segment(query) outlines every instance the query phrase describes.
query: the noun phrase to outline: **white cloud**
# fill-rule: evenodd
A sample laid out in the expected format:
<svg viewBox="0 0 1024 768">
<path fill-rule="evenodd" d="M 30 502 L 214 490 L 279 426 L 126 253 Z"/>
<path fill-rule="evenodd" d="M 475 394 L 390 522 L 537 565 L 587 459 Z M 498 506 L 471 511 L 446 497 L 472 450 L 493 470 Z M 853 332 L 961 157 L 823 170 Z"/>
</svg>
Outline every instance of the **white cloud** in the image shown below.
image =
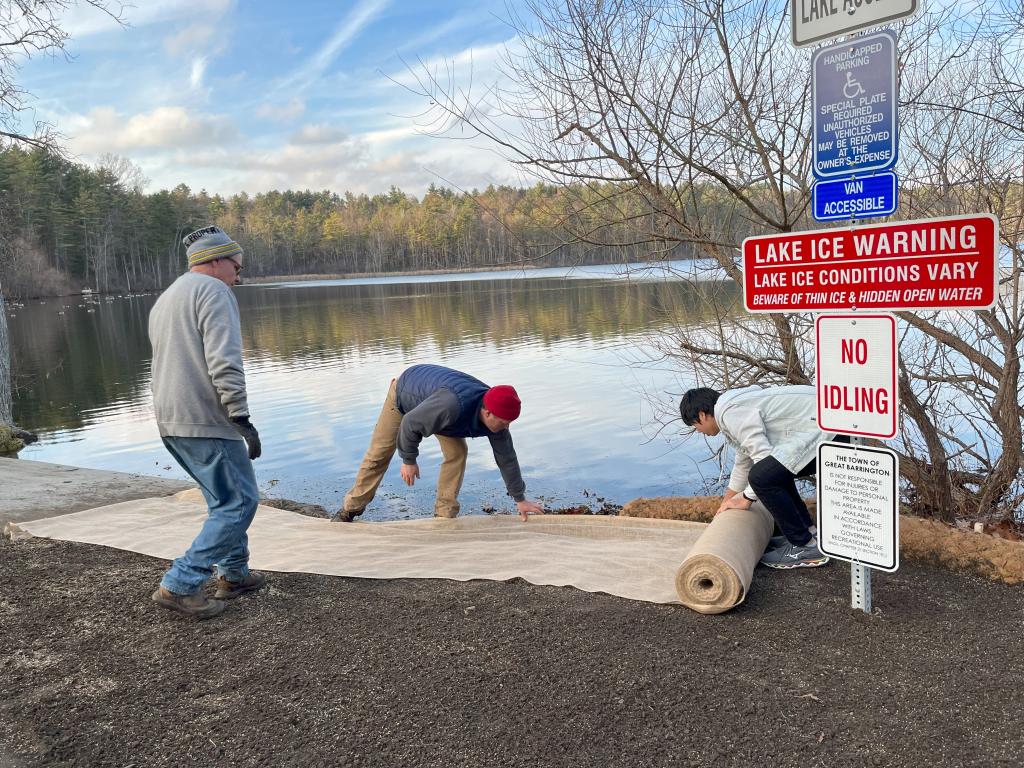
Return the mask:
<svg viewBox="0 0 1024 768">
<path fill-rule="evenodd" d="M 504 74 L 500 65 L 502 55 L 519 41 L 517 36 L 508 40 L 485 46 L 466 48 L 451 56 L 437 56 L 426 60 L 420 59 L 408 62 L 408 67 L 400 71 L 389 74 L 379 85 L 386 86 L 396 85 L 416 89 L 431 76 L 436 76 L 442 85 L 447 85 L 451 74 L 452 84 L 465 86 L 474 81 L 488 81 Z"/>
<path fill-rule="evenodd" d="M 286 102 L 264 102 L 257 108 L 256 113 L 258 116 L 278 122 L 288 122 L 299 118 L 305 111 L 305 103 L 300 97 L 294 97 Z"/>
<path fill-rule="evenodd" d="M 294 89 L 303 90 L 322 75 L 335 59 L 382 10 L 389 4 L 391 0 L 362 0 L 340 24 L 327 42 L 301 67 L 285 78 L 280 85 L 280 89 Z"/>
<path fill-rule="evenodd" d="M 203 78 L 207 64 L 207 57 L 198 57 L 193 60 L 190 75 L 190 86 L 194 89 L 198 89 L 202 86 Z"/>
<path fill-rule="evenodd" d="M 348 138 L 346 132 L 335 126 L 319 123 L 321 124 L 309 124 L 304 126 L 297 132 L 290 137 L 290 143 L 298 145 L 306 145 L 313 144 L 318 145 L 336 143 Z"/>
<path fill-rule="evenodd" d="M 164 47 L 168 54 L 174 57 L 212 50 L 220 50 L 223 44 L 217 40 L 218 28 L 211 23 L 205 21 L 190 24 L 176 32 L 165 36 L 163 40 Z"/>
<path fill-rule="evenodd" d="M 362 138 L 366 141 L 372 144 L 385 144 L 418 135 L 419 131 L 415 125 L 411 123 L 398 127 L 378 130 L 362 134 Z"/>
<path fill-rule="evenodd" d="M 375 194 L 395 185 L 412 194 L 421 195 L 431 183 L 468 189 L 485 187 L 489 184 L 529 184 L 533 181 L 523 177 L 487 147 L 468 143 L 420 137 L 403 140 L 399 148 L 370 135 L 346 135 L 315 123 L 305 127 L 278 145 L 257 147 L 241 139 L 233 143 L 217 145 L 205 140 L 173 147 L 139 146 L 134 151 L 120 150 L 141 167 L 151 182 L 146 189 L 153 191 L 183 183 L 193 188 L 228 195 L 243 191 L 254 194 L 271 190 L 300 189 L 329 189 L 334 191 Z M 92 142 L 92 151 L 111 151 L 111 146 L 98 147 L 98 142 Z M 121 139 L 113 135 L 108 144 L 114 144 Z"/>
<path fill-rule="evenodd" d="M 398 49 L 400 51 L 409 51 L 416 52 L 420 51 L 425 47 L 449 36 L 458 31 L 479 25 L 481 20 L 479 16 L 465 13 L 460 13 L 441 24 L 423 31 L 416 37 L 403 41 Z"/>
<path fill-rule="evenodd" d="M 71 139 L 72 148 L 79 153 L 97 155 L 106 152 L 123 153 L 127 150 L 168 149 L 225 144 L 237 137 L 237 129 L 227 117 L 191 111 L 179 106 L 166 106 L 126 118 L 111 107 L 100 107 L 92 110 L 87 115 L 74 118 L 64 124 Z"/>
</svg>

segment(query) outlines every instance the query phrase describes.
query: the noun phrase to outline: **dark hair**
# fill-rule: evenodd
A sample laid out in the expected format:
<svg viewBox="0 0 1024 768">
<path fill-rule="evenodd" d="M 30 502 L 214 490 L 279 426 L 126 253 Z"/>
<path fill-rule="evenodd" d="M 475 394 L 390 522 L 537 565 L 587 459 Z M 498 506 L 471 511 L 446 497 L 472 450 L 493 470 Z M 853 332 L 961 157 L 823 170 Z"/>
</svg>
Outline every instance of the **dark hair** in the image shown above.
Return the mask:
<svg viewBox="0 0 1024 768">
<path fill-rule="evenodd" d="M 686 426 L 693 426 L 699 419 L 701 412 L 713 416 L 714 407 L 720 395 L 718 391 L 708 388 L 696 388 L 687 391 L 681 399 L 679 407 L 681 418 Z"/>
</svg>

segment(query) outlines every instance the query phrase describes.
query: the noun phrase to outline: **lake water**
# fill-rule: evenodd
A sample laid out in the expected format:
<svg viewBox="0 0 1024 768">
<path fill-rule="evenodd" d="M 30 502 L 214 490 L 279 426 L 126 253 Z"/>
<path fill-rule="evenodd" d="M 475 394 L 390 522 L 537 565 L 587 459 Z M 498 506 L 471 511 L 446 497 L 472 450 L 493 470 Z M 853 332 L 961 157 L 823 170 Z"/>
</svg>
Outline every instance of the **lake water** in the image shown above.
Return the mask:
<svg viewBox="0 0 1024 768">
<path fill-rule="evenodd" d="M 490 384 L 513 383 L 524 402 L 523 415 L 511 428 L 530 497 L 554 507 L 596 504 L 597 498 L 620 504 L 639 496 L 700 493 L 719 473 L 702 438 L 681 440 L 678 421 L 659 433 L 655 412 L 671 413 L 687 383 L 669 363 L 651 363 L 649 338 L 669 331 L 671 316 L 698 312 L 694 288 L 660 268 L 623 274 L 620 267 L 593 267 L 241 286 L 235 289 L 240 306 L 251 414 L 263 441 L 263 457 L 254 463 L 260 487 L 266 493 L 338 508 L 361 460 L 390 381 L 409 365 L 429 362 L 462 369 Z M 150 349 L 145 324 L 156 294 L 136 296 L 50 299 L 12 308 L 10 321 L 16 385 L 14 411 L 16 423 L 40 434 L 41 441 L 21 452 L 21 458 L 169 477 L 185 477 L 160 443 L 150 403 Z M 440 453 L 435 440 L 428 438 L 421 449 L 421 479 L 411 491 L 401 482 L 396 457 L 366 518 L 391 519 L 431 515 Z M 485 438 L 472 441 L 462 500 L 464 510 L 512 510 Z"/>
</svg>

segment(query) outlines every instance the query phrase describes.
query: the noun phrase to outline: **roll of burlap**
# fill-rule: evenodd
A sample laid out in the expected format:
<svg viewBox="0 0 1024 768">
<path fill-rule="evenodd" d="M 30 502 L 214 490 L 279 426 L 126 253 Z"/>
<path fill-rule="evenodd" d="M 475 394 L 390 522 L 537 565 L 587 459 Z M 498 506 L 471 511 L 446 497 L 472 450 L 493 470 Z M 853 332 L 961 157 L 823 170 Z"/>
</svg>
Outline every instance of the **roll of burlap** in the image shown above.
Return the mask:
<svg viewBox="0 0 1024 768">
<path fill-rule="evenodd" d="M 767 509 L 759 503 L 755 503 L 750 510 L 727 510 L 715 516 L 678 568 L 676 575 L 676 588 L 680 601 L 689 608 L 704 614 L 718 614 L 732 609 L 744 600 L 751 583 L 753 572 L 769 541 L 773 528 L 773 521 Z"/>
</svg>

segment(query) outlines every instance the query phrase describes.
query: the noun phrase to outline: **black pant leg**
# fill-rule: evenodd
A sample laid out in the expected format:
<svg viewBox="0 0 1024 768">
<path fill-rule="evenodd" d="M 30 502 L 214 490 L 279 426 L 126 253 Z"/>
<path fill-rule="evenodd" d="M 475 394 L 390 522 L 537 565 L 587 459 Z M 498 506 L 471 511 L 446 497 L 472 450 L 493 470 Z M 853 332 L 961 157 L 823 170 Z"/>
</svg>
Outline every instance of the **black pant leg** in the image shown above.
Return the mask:
<svg viewBox="0 0 1024 768">
<path fill-rule="evenodd" d="M 808 527 L 815 524 L 815 520 L 811 516 L 807 507 L 794 481 L 792 488 L 792 498 L 796 507 L 801 513 L 804 520 Z M 800 472 L 795 475 L 795 479 L 804 478 L 816 474 L 816 459 L 812 459 L 810 463 L 803 468 Z"/>
<path fill-rule="evenodd" d="M 811 517 L 805 503 L 796 488 L 794 482 L 792 497 L 797 508 L 802 511 L 804 519 L 808 526 L 814 525 L 816 521 Z M 794 476 L 797 478 L 804 478 L 816 474 L 816 458 L 813 459 Z M 836 435 L 832 442 L 850 444 L 850 437 L 846 435 Z"/>
<path fill-rule="evenodd" d="M 774 457 L 769 456 L 755 463 L 749 473 L 748 480 L 758 498 L 770 512 L 776 523 L 789 542 L 798 546 L 806 544 L 812 536 L 808 530 L 810 518 L 808 510 L 800 497 L 795 484 L 796 475 L 787 469 Z"/>
</svg>

